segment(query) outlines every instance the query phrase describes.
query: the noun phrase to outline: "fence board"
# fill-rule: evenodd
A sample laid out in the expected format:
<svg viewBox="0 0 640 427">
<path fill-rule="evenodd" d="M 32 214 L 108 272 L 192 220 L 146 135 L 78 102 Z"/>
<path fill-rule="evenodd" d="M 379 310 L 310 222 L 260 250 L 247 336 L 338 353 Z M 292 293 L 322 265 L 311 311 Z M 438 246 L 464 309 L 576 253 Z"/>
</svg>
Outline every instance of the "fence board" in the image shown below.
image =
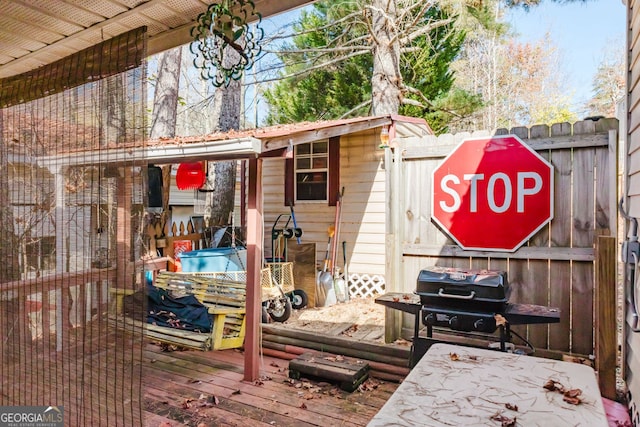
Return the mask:
<svg viewBox="0 0 640 427">
<path fill-rule="evenodd" d="M 530 326 L 514 329 L 529 339 L 535 347 L 556 351 L 592 354 L 594 350 L 594 264 L 595 258 L 594 239 L 596 228 L 606 228 L 613 230 L 611 224 L 616 213 L 615 196 L 610 190 L 616 186 L 610 180 L 615 179 L 615 132 L 610 131 L 616 123 L 595 124 L 592 120 L 573 124 L 565 123 L 555 124 L 549 128 L 545 126 L 524 127 L 498 131 L 493 134 L 516 134 L 554 165 L 554 219 L 516 252 L 465 251 L 460 248 L 431 221 L 430 191 L 431 173 L 457 143 L 471 135 L 467 133 L 442 136 L 435 140 L 431 137 L 422 144 L 412 144 L 404 153 L 405 181 L 397 185 L 404 190 L 410 213 L 403 241 L 404 262 L 411 260 L 411 268 L 406 263 L 403 269 L 405 280 L 413 288 L 418 271 L 426 265 L 438 265 L 465 268 L 503 270 L 508 272 L 512 292 L 510 302 L 536 304 L 557 307 L 561 310 L 561 320 L 559 324 Z"/>
<path fill-rule="evenodd" d="M 573 150 L 573 193 L 572 198 L 574 208 L 572 214 L 573 221 L 572 228 L 572 246 L 576 247 L 593 246 L 595 229 L 594 171 L 595 157 L 595 149 L 582 148 Z M 571 314 L 572 318 L 571 351 L 582 354 L 593 354 L 593 315 L 583 316 L 586 307 L 593 307 L 593 299 L 594 279 L 593 264 L 579 263 L 572 263 L 572 271 Z M 587 133 L 596 130 L 592 122 L 582 122 L 574 126 L 574 134 Z"/>
<path fill-rule="evenodd" d="M 571 205 L 572 177 L 571 150 L 564 149 L 562 150 L 554 150 L 551 154 L 550 159 L 555 168 L 554 175 L 554 206 L 555 214 L 550 226 L 550 246 L 566 248 L 571 246 Z M 556 260 L 550 260 L 550 286 L 549 305 L 560 309 L 561 315 L 559 324 L 551 325 L 549 333 L 549 348 L 565 351 L 570 351 L 571 299 L 571 262 Z"/>
<path fill-rule="evenodd" d="M 523 285 L 526 286 L 530 293 L 526 296 L 526 300 L 537 305 L 548 306 L 549 302 L 550 285 L 549 278 L 549 260 L 529 260 L 527 267 L 524 271 Z M 531 325 L 527 327 L 527 336 L 530 343 L 537 348 L 548 348 L 549 325 Z M 529 246 L 536 247 L 549 247 L 550 241 L 550 224 L 547 224 L 538 231 L 529 241 Z M 539 125 L 531 127 L 530 134 L 532 139 L 548 138 L 550 134 L 550 128 L 545 125 Z M 548 149 L 537 153 L 550 163 L 551 152 Z M 530 143 L 531 139 L 524 142 Z"/>
</svg>

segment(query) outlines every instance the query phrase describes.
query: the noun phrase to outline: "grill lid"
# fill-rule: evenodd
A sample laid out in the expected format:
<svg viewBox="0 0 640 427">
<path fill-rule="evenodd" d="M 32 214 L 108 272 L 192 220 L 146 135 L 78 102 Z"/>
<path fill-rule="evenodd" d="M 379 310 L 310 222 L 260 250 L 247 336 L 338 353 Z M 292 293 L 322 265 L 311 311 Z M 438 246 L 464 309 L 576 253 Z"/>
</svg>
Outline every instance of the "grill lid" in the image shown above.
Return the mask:
<svg viewBox="0 0 640 427">
<path fill-rule="evenodd" d="M 416 293 L 421 296 L 421 303 L 425 304 L 472 307 L 481 303 L 490 304 L 484 308 L 491 310 L 505 305 L 509 298 L 510 290 L 506 272 L 493 270 L 469 270 L 446 267 L 430 267 L 420 271 L 417 281 Z"/>
</svg>

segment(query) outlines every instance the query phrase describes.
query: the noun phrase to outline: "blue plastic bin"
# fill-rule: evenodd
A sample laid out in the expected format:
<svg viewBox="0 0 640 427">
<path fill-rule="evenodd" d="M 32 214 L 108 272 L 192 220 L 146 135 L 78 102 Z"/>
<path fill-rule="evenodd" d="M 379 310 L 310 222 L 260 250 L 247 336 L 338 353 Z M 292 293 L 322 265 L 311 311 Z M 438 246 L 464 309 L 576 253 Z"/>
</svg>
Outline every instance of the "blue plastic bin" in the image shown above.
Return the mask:
<svg viewBox="0 0 640 427">
<path fill-rule="evenodd" d="M 242 271 L 246 270 L 246 248 L 236 248 L 224 247 L 222 248 L 213 248 L 184 252 L 179 255 L 182 269 L 183 272 L 213 272 Z"/>
</svg>

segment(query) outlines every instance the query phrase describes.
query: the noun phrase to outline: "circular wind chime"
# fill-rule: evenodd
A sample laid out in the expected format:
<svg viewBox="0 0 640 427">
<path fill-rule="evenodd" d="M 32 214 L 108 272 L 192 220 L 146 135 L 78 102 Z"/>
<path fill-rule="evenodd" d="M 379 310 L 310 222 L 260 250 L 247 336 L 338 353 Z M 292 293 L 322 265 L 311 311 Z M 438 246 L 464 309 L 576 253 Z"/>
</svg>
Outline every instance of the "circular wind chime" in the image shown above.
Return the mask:
<svg viewBox="0 0 640 427">
<path fill-rule="evenodd" d="M 218 3 L 211 4 L 206 11 L 198 16 L 196 24 L 191 31 L 192 41 L 190 46 L 191 52 L 195 55 L 193 63 L 200 71 L 202 78 L 212 81 L 215 87 L 228 86 L 231 81 L 240 79 L 245 71 L 252 67 L 261 52 L 260 42 L 264 36 L 264 32 L 259 26 L 261 19 L 260 13 L 256 12 L 254 2 L 250 0 L 223 0 Z M 253 33 L 249 27 L 248 21 L 256 21 Z M 230 54 L 228 48 L 232 49 L 237 54 Z"/>
</svg>

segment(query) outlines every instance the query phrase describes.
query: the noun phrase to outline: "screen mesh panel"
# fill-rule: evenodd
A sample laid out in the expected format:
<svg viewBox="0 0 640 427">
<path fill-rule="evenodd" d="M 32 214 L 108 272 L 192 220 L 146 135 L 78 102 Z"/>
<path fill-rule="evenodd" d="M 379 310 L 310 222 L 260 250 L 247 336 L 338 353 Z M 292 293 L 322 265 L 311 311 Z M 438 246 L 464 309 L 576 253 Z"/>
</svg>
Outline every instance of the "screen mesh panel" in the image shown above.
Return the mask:
<svg viewBox="0 0 640 427">
<path fill-rule="evenodd" d="M 0 80 L 0 339 L 0 406 L 37 405 L 63 407 L 65 426 L 129 426 L 142 424 L 141 389 L 142 329 L 118 323 L 118 315 L 125 311 L 135 314 L 143 312 L 141 306 L 123 303 L 143 283 L 142 266 L 136 260 L 140 259 L 147 173 L 143 156 L 146 130 L 146 98 L 145 29 L 141 28 L 111 39 L 50 65 L 26 74 Z"/>
</svg>

